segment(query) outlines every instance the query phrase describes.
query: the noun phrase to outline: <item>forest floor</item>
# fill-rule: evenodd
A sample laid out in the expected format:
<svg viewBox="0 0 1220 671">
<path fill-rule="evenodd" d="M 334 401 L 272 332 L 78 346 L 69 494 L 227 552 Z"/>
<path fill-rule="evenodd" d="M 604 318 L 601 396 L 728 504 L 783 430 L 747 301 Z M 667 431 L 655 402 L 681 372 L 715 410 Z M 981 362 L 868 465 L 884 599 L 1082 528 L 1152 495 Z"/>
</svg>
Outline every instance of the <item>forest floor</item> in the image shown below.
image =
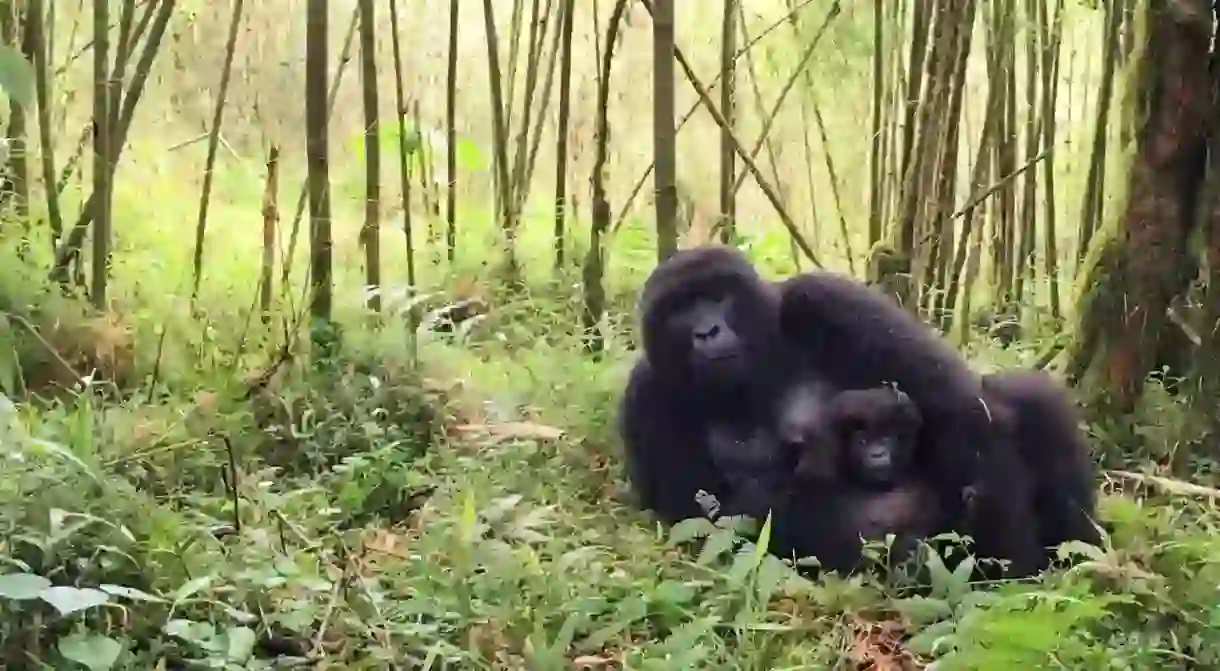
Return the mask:
<svg viewBox="0 0 1220 671">
<path fill-rule="evenodd" d="M 629 505 L 614 428 L 615 405 L 635 353 L 629 349 L 637 287 L 655 262 L 654 243 L 631 222 L 615 237 L 608 276 L 607 355 L 595 361 L 580 351 L 580 269 L 555 279 L 550 269 L 550 212 L 531 213 L 519 241 L 528 289 L 513 296 L 497 288 L 485 249 L 494 249 L 497 230 L 487 214 L 464 209 L 456 264 L 448 265 L 435 241 L 420 250 L 420 284 L 441 303 L 478 293 L 493 308 L 470 330 L 414 340 L 404 327 L 402 238 L 387 217 L 382 242 L 387 279 L 385 322 L 374 330 L 363 320 L 356 180 L 336 178 L 336 315 L 345 332 L 333 359 L 307 365 L 307 347 L 285 345 L 281 317 L 301 310 L 305 235 L 295 255 L 290 293 L 277 295 L 270 327 L 251 311 L 257 297 L 261 188 L 247 167 L 219 177 L 199 302 L 190 302 L 191 246 L 182 242 L 196 215 L 192 183 L 178 179 L 199 156 L 174 168 L 141 156 L 126 167 L 117 197 L 111 313 L 93 316 L 37 279 L 46 273 L 17 261 L 0 265 L 0 428 L 0 519 L 3 523 L 0 634 L 4 668 L 271 668 L 274 654 L 314 657 L 316 669 L 918 669 L 1126 669 L 1220 668 L 1220 517 L 1204 490 L 1143 488 L 1108 481 L 1100 510 L 1109 535 L 1104 549 L 1077 548 L 1088 561 L 1025 584 L 979 587 L 933 565 L 934 591 L 919 598 L 868 575 L 810 581 L 723 531 L 686 523 L 668 531 Z M 783 274 L 789 244 L 779 226 L 752 233 L 745 247 L 769 275 Z M 977 345 L 968 354 L 981 369 L 1021 364 L 1039 344 L 1032 341 L 1006 351 Z M 1148 443 L 1169 443 L 1156 432 L 1185 421 L 1169 402 L 1147 416 Z M 1109 440 L 1094 427 L 1099 453 Z M 40 244 L 29 263 L 45 264 Z"/>
<path fill-rule="evenodd" d="M 91 668 L 154 668 L 160 660 L 203 662 L 211 668 L 274 668 L 259 659 L 275 652 L 320 658 L 318 668 L 649 669 L 916 669 L 936 659 L 939 669 L 1087 669 L 1220 668 L 1220 545 L 1215 508 L 1183 496 L 1157 502 L 1109 493 L 1101 501 L 1110 544 L 1077 567 L 1025 584 L 975 587 L 933 562 L 933 593 L 919 598 L 869 576 L 807 580 L 728 533 L 685 523 L 670 533 L 628 505 L 613 427 L 615 401 L 631 359 L 625 349 L 593 362 L 563 333 L 577 323 L 570 302 L 537 296 L 494 313 L 461 337 L 435 336 L 412 347 L 403 328 L 349 328 L 336 358 L 310 366 L 281 365 L 274 349 L 240 361 L 208 347 L 164 367 L 154 398 L 145 388 L 108 403 L 87 392 L 65 402 L 0 407 L 8 460 L 0 487 L 10 573 L 0 577 L 0 598 L 14 606 L 3 619 L 8 669 L 72 659 Z M 75 334 L 90 333 L 95 363 L 126 346 L 104 326 L 91 321 Z M 70 325 L 51 331 L 59 343 L 72 342 Z M 269 384 L 246 398 L 257 380 Z"/>
</svg>

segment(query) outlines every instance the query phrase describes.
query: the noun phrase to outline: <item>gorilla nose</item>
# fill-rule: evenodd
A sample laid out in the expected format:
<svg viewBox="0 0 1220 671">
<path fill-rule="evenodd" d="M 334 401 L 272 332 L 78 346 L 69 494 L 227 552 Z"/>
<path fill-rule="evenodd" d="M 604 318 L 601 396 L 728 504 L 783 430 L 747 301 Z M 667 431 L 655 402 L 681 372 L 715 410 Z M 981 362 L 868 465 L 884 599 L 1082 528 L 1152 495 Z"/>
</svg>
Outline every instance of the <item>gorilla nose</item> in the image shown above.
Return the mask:
<svg viewBox="0 0 1220 671">
<path fill-rule="evenodd" d="M 696 328 L 694 333 L 695 337 L 701 340 L 710 340 L 716 338 L 719 334 L 721 330 L 719 324 L 712 324 L 712 325 L 700 328 Z"/>
</svg>

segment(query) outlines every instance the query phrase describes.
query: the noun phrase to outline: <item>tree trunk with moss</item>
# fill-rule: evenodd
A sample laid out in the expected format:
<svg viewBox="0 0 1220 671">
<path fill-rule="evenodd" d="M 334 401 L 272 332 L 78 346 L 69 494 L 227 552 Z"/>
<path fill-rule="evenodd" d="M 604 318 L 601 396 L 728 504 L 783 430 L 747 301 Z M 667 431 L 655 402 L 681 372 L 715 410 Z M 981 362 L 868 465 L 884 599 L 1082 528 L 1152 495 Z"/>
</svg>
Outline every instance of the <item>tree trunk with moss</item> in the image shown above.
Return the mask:
<svg viewBox="0 0 1220 671">
<path fill-rule="evenodd" d="M 1206 130 L 1212 105 L 1210 76 L 1207 67 L 1212 29 L 1209 3 L 1202 0 L 1148 0 L 1140 9 L 1140 28 L 1129 105 L 1136 105 L 1130 118 L 1137 124 L 1132 135 L 1135 144 L 1126 189 L 1126 206 L 1094 236 L 1082 271 L 1075 336 L 1067 351 L 1068 378 L 1079 383 L 1095 409 L 1116 413 L 1132 411 L 1141 395 L 1145 378 L 1153 366 L 1168 303 L 1182 290 L 1179 268 L 1185 254 L 1203 177 L 1206 154 Z"/>
<path fill-rule="evenodd" d="M 1209 117 L 1207 142 L 1210 149 L 1201 199 L 1198 222 L 1204 243 L 1204 253 L 1208 268 L 1206 286 L 1203 296 L 1202 325 L 1220 324 L 1220 41 L 1212 51 L 1211 111 Z M 1191 402 L 1201 416 L 1209 418 L 1207 439 L 1220 434 L 1220 418 L 1215 411 L 1216 399 L 1220 393 L 1220 330 L 1213 328 L 1203 328 L 1198 330 L 1201 341 L 1192 356 L 1182 358 L 1191 362 L 1190 376 L 1197 382 L 1188 386 L 1192 393 Z M 1213 10 L 1220 19 L 1220 4 Z M 1214 445 L 1214 440 L 1207 440 L 1205 444 Z"/>
</svg>

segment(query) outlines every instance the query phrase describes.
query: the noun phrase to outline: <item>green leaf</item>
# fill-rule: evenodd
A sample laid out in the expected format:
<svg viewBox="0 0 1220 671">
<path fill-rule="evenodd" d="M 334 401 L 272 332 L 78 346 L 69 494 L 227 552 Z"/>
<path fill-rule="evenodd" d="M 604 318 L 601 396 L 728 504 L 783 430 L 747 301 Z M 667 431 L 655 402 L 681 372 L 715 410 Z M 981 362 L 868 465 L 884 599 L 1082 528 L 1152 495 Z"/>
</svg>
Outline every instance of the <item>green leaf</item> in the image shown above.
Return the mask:
<svg viewBox="0 0 1220 671">
<path fill-rule="evenodd" d="M 770 512 L 768 513 L 756 543 L 755 556 L 756 562 L 760 562 L 765 554 L 769 546 L 771 534 L 772 520 L 772 516 Z"/>
<path fill-rule="evenodd" d="M 123 586 L 108 584 L 101 584 L 98 588 L 113 596 L 126 598 L 135 601 L 162 603 L 167 601 L 161 598 L 133 588 Z"/>
<path fill-rule="evenodd" d="M 66 586 L 56 586 L 47 589 L 40 594 L 41 599 L 57 609 L 61 615 L 66 615 L 108 603 L 110 599 L 109 595 L 99 590 L 91 588 L 77 588 Z"/>
<path fill-rule="evenodd" d="M 256 636 L 253 630 L 247 627 L 239 626 L 227 630 L 228 645 L 227 656 L 230 660 L 237 661 L 245 661 L 251 657 L 256 641 Z"/>
<path fill-rule="evenodd" d="M 24 107 L 29 105 L 32 99 L 33 85 L 33 70 L 30 64 L 20 52 L 7 45 L 0 45 L 0 88 L 10 97 Z"/>
<path fill-rule="evenodd" d="M 1057 548 L 1056 554 L 1059 559 L 1068 559 L 1075 555 L 1082 555 L 1094 561 L 1100 562 L 1105 560 L 1106 555 L 1104 550 L 1095 546 L 1079 541 L 1066 541 Z"/>
<path fill-rule="evenodd" d="M 895 601 L 893 605 L 897 611 L 901 613 L 908 619 L 916 623 L 925 623 L 948 619 L 954 611 L 945 600 L 918 596 Z"/>
<path fill-rule="evenodd" d="M 58 650 L 63 657 L 81 664 L 94 671 L 105 671 L 112 668 L 122 650 L 121 644 L 113 639 L 105 636 L 94 634 L 74 634 L 61 639 L 58 643 Z"/>
<path fill-rule="evenodd" d="M 688 584 L 673 580 L 665 580 L 658 584 L 652 592 L 650 596 L 653 601 L 661 601 L 680 606 L 690 603 L 697 595 L 695 588 Z"/>
<path fill-rule="evenodd" d="M 28 600 L 37 598 L 48 588 L 52 585 L 51 581 L 41 576 L 27 573 L 14 573 L 10 574 L 0 575 L 0 597 L 16 600 Z"/>
<path fill-rule="evenodd" d="M 942 642 L 950 642 L 955 629 L 955 622 L 946 620 L 929 626 L 907 641 L 906 647 L 915 653 L 929 657 L 933 655 Z"/>
<path fill-rule="evenodd" d="M 948 586 L 949 591 L 948 596 L 950 602 L 956 604 L 963 598 L 965 594 L 971 591 L 970 580 L 976 564 L 975 557 L 968 556 L 952 571 L 951 580 Z"/>
<path fill-rule="evenodd" d="M 717 529 L 710 520 L 700 517 L 692 517 L 680 521 L 672 526 L 670 530 L 668 542 L 671 547 L 699 538 L 705 538 Z"/>
<path fill-rule="evenodd" d="M 939 553 L 929 546 L 926 556 L 925 565 L 929 571 L 932 590 L 933 595 L 939 597 L 946 597 L 951 593 L 952 575 L 945 565 Z"/>
<path fill-rule="evenodd" d="M 704 566 L 709 565 L 721 556 L 733 549 L 738 537 L 731 530 L 718 530 L 710 536 L 704 544 L 696 561 L 697 565 Z"/>
<path fill-rule="evenodd" d="M 214 578 L 210 575 L 206 575 L 192 580 L 185 584 L 176 591 L 173 599 L 176 604 L 207 588 L 211 583 Z"/>
<path fill-rule="evenodd" d="M 789 576 L 790 570 L 782 561 L 773 555 L 768 554 L 761 559 L 757 572 L 755 587 L 755 596 L 760 603 L 767 603 L 775 593 L 779 590 L 785 579 Z"/>
</svg>

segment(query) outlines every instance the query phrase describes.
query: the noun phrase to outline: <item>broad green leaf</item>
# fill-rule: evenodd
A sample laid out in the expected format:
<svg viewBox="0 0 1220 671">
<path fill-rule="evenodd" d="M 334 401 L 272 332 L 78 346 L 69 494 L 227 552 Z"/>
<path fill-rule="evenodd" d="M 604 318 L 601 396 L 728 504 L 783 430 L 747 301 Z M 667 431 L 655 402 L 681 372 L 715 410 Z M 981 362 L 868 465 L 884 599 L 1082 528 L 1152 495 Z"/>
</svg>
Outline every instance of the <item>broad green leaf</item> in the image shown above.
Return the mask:
<svg viewBox="0 0 1220 671">
<path fill-rule="evenodd" d="M 676 605 L 683 605 L 692 601 L 697 596 L 697 591 L 689 584 L 673 580 L 665 580 L 658 584 L 651 594 L 652 601 L 662 601 Z"/>
<path fill-rule="evenodd" d="M 32 99 L 33 85 L 33 70 L 30 64 L 20 52 L 7 45 L 0 45 L 0 88 L 10 97 L 24 107 L 29 105 Z"/>
<path fill-rule="evenodd" d="M 211 583 L 214 578 L 210 575 L 206 575 L 192 580 L 185 584 L 176 591 L 174 597 L 174 602 L 177 603 L 182 601 L 207 588 Z"/>
<path fill-rule="evenodd" d="M 0 597 L 16 600 L 28 600 L 37 598 L 48 588 L 52 585 L 51 581 L 39 575 L 26 573 L 0 574 Z"/>
<path fill-rule="evenodd" d="M 944 620 L 952 615 L 952 609 L 946 600 L 917 596 L 895 601 L 894 606 L 897 611 L 901 613 L 908 619 L 916 623 L 926 623 Z"/>
<path fill-rule="evenodd" d="M 707 537 L 717 529 L 710 520 L 700 517 L 693 517 L 679 521 L 671 527 L 668 540 L 670 547 L 699 538 Z"/>
<path fill-rule="evenodd" d="M 943 642 L 954 633 L 955 625 L 953 621 L 946 620 L 929 626 L 907 641 L 906 648 L 918 654 L 930 657 L 934 654 Z"/>
<path fill-rule="evenodd" d="M 948 597 L 951 603 L 957 604 L 965 594 L 971 591 L 970 580 L 976 564 L 974 556 L 966 556 L 953 571 L 951 580 L 948 586 L 949 590 Z"/>
<path fill-rule="evenodd" d="M 56 586 L 47 589 L 39 595 L 42 599 L 57 609 L 61 615 L 66 615 L 104 604 L 110 601 L 109 595 L 99 590 L 91 588 L 77 588 L 66 586 Z"/>
<path fill-rule="evenodd" d="M 81 664 L 94 671 L 105 671 L 112 668 L 122 650 L 121 644 L 113 639 L 105 636 L 94 634 L 74 634 L 61 639 L 58 643 L 58 650 L 63 657 Z"/>
<path fill-rule="evenodd" d="M 722 555 L 732 550 L 738 537 L 732 531 L 724 530 L 717 530 L 710 535 L 704 544 L 696 561 L 697 565 L 706 566 L 713 562 Z"/>
<path fill-rule="evenodd" d="M 227 629 L 228 646 L 227 655 L 230 660 L 237 661 L 244 661 L 250 658 L 256 642 L 256 636 L 253 630 L 247 627 L 242 626 L 238 626 Z"/>
</svg>

